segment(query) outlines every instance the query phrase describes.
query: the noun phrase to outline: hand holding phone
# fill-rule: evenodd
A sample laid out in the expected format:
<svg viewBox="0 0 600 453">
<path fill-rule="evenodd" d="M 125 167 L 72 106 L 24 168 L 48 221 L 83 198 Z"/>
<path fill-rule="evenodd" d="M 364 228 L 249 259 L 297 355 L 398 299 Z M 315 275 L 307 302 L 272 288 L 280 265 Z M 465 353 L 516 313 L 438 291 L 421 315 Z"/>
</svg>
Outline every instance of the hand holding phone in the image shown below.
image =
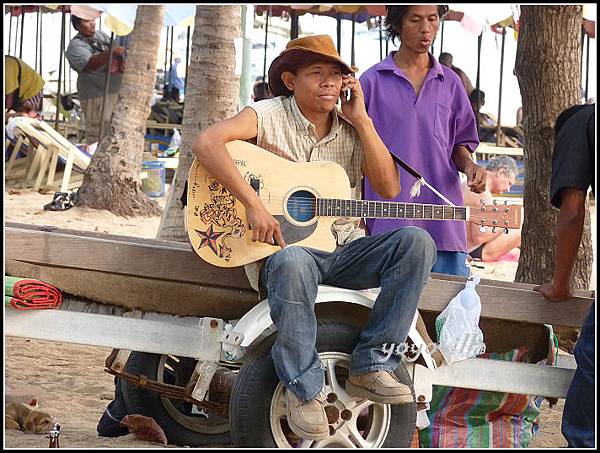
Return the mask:
<svg viewBox="0 0 600 453">
<path fill-rule="evenodd" d="M 359 81 L 351 75 L 343 75 L 342 80 L 341 95 L 340 93 L 342 111 L 352 122 L 356 124 L 365 118 L 369 118 L 366 112 L 365 103 Z"/>
</svg>

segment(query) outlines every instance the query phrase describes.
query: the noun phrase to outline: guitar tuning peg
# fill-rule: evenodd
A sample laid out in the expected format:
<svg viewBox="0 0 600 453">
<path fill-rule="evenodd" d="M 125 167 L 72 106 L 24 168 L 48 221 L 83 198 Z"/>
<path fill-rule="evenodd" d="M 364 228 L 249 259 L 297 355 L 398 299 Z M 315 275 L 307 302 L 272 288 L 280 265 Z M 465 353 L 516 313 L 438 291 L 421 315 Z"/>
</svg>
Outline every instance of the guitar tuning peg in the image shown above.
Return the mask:
<svg viewBox="0 0 600 453">
<path fill-rule="evenodd" d="M 482 225 L 479 230 L 483 233 L 487 231 L 487 227 Z"/>
<path fill-rule="evenodd" d="M 481 205 L 485 205 L 485 199 L 480 199 L 480 203 Z"/>
<path fill-rule="evenodd" d="M 495 225 L 493 228 L 492 226 L 492 233 L 495 233 L 496 229 Z"/>
<path fill-rule="evenodd" d="M 509 234 L 509 229 L 507 228 L 505 228 L 504 231 L 505 234 Z"/>
<path fill-rule="evenodd" d="M 506 199 L 504 202 L 505 205 L 508 205 L 508 201 Z"/>
<path fill-rule="evenodd" d="M 494 206 L 495 205 L 499 204 L 498 203 L 498 202 L 495 198 L 493 201 Z"/>
</svg>

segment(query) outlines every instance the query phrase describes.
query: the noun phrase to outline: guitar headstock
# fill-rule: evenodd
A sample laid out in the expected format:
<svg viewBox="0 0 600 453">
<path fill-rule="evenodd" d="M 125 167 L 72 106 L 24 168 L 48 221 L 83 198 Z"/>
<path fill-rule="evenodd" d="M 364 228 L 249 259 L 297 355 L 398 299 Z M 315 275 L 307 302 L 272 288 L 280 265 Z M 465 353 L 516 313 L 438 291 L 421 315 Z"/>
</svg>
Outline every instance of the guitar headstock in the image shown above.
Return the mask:
<svg viewBox="0 0 600 453">
<path fill-rule="evenodd" d="M 484 204 L 478 207 L 469 207 L 468 221 L 481 226 L 493 228 L 512 229 L 517 229 L 521 227 L 522 205 L 510 205 L 506 202 L 499 205 L 495 199 L 492 205 Z"/>
</svg>

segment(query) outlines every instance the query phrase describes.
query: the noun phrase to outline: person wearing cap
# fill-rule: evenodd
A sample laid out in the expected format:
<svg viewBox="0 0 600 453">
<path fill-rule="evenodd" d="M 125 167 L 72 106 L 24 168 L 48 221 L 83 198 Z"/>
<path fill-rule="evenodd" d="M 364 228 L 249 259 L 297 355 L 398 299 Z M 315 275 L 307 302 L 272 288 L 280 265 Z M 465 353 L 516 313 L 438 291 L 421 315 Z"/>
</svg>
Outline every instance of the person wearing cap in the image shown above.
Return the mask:
<svg viewBox="0 0 600 453">
<path fill-rule="evenodd" d="M 317 324 L 314 308 L 319 284 L 358 289 L 382 287 L 351 357 L 346 391 L 352 396 L 387 404 L 413 403 L 410 387 L 399 382 L 393 371 L 400 365 L 400 356 L 385 357 L 383 344 L 404 343 L 414 316 L 420 295 L 435 259 L 435 245 L 424 229 L 403 228 L 375 236 L 366 236 L 355 220 L 338 218 L 333 227 L 339 247 L 333 254 L 305 247 L 287 246 L 278 222 L 266 209 L 255 192 L 243 179 L 226 150 L 225 144 L 235 139 L 253 141 L 259 146 L 286 159 L 299 162 L 325 160 L 337 162 L 346 170 L 356 199 L 360 199 L 362 174 L 368 175 L 375 190 L 385 199 L 394 197 L 399 191 L 399 175 L 390 153 L 379 137 L 366 111 L 360 83 L 351 75 L 358 70 L 342 61 L 329 35 L 313 35 L 292 40 L 270 66 L 268 76 L 274 98 L 255 102 L 231 118 L 215 124 L 201 132 L 192 145 L 192 150 L 203 167 L 216 178 L 245 206 L 253 241 L 279 245 L 281 249 L 262 262 L 245 268 L 251 283 L 262 294 L 267 293 L 271 317 L 277 329 L 277 338 L 271 352 L 276 372 L 286 391 L 287 420 L 293 431 L 302 438 L 312 440 L 328 438 L 329 431 L 322 390 L 325 376 L 315 347 Z M 335 107 L 340 99 L 341 111 Z"/>
<path fill-rule="evenodd" d="M 400 38 L 400 48 L 363 73 L 360 79 L 364 92 L 367 112 L 372 119 L 376 129 L 388 149 L 422 175 L 427 182 L 454 205 L 463 206 L 463 200 L 459 172 L 466 174 L 469 191 L 482 194 L 486 186 L 486 171 L 472 160 L 471 155 L 479 144 L 475 117 L 470 105 L 468 96 L 458 75 L 451 69 L 440 64 L 430 52 L 442 18 L 449 7 L 442 5 L 411 5 L 407 6 L 387 6 L 385 26 L 388 39 Z M 468 276 L 466 227 L 463 221 L 400 220 L 396 219 L 368 219 L 366 223 L 370 234 L 381 234 L 401 226 L 412 225 L 426 229 L 437 243 L 437 259 L 432 272 Z M 443 205 L 450 204 L 428 187 L 419 187 L 412 176 L 401 169 L 401 191 L 393 200 L 398 202 Z M 382 200 L 371 179 L 367 174 L 364 195 L 367 200 Z"/>
<path fill-rule="evenodd" d="M 78 97 L 81 103 L 83 118 L 85 122 L 85 144 L 93 144 L 99 140 L 99 136 L 107 68 L 109 57 L 110 38 L 101 30 L 96 30 L 95 17 L 82 18 L 71 14 L 71 21 L 73 26 L 78 32 L 70 42 L 66 52 L 66 57 L 73 69 L 78 73 L 77 82 Z M 125 47 L 116 44 L 112 50 L 113 55 L 108 93 L 104 110 L 104 116 L 105 124 L 109 121 L 117 100 L 119 90 L 122 82 L 122 73 L 124 66 Z"/>
</svg>

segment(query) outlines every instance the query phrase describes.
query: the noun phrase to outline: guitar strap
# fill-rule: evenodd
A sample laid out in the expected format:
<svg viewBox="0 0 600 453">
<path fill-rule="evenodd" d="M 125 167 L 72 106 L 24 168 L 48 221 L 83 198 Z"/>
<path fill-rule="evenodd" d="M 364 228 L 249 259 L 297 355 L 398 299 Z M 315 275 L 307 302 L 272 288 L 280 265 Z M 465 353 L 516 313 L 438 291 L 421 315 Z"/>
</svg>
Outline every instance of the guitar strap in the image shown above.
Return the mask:
<svg viewBox="0 0 600 453">
<path fill-rule="evenodd" d="M 420 193 L 420 189 L 421 185 L 425 185 L 431 189 L 435 194 L 451 206 L 455 206 L 455 205 L 426 181 L 424 177 L 402 160 L 392 153 L 390 153 L 392 158 L 395 162 L 412 176 L 416 178 L 416 180 L 411 189 L 410 193 L 411 197 L 417 197 Z"/>
</svg>

